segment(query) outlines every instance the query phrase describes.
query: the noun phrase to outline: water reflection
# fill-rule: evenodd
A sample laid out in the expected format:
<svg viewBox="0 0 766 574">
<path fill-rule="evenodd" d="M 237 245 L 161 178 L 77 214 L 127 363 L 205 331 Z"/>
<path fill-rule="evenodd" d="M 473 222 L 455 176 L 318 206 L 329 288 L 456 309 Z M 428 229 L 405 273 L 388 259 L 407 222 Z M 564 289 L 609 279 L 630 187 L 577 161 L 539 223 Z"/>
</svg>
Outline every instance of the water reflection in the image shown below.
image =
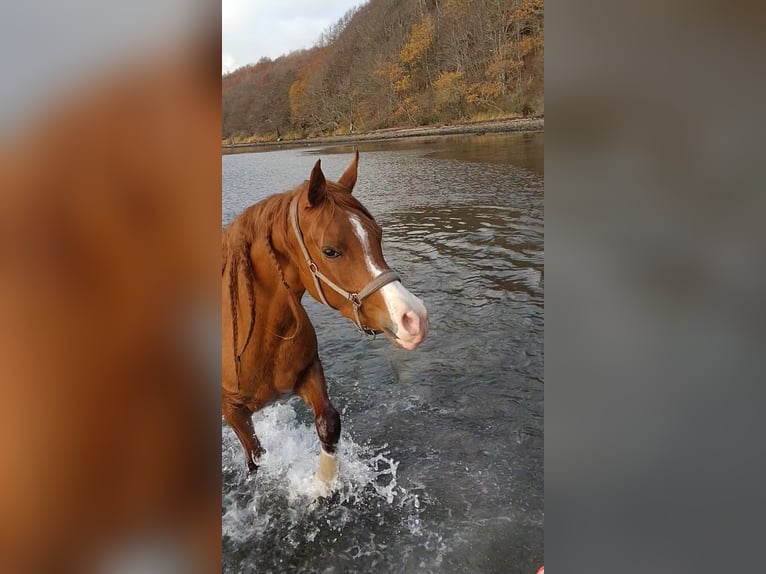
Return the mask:
<svg viewBox="0 0 766 574">
<path fill-rule="evenodd" d="M 473 136 L 469 145 L 448 145 L 447 149 L 433 152 L 429 157 L 443 159 L 450 159 L 467 162 L 483 162 L 505 164 L 510 163 L 532 171 L 542 176 L 544 172 L 543 132 L 535 132 L 533 133 L 503 134 L 493 134 Z"/>
<path fill-rule="evenodd" d="M 351 154 L 357 146 L 361 153 L 383 151 L 432 150 L 426 157 L 438 159 L 449 159 L 465 162 L 512 164 L 531 171 L 542 177 L 544 173 L 544 132 L 523 132 L 518 133 L 484 134 L 461 136 L 442 136 L 422 137 L 357 143 L 318 148 L 307 152 L 315 154 Z"/>
</svg>

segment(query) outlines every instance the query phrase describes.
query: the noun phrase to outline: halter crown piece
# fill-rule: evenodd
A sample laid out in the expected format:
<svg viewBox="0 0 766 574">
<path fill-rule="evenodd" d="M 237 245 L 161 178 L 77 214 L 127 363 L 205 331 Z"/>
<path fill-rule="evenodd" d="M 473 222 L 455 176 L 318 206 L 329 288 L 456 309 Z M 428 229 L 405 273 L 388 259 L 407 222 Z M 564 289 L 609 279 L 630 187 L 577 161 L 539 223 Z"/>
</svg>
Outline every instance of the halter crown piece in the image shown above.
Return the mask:
<svg viewBox="0 0 766 574">
<path fill-rule="evenodd" d="M 354 314 L 353 321 L 358 331 L 373 340 L 378 332 L 368 327 L 361 324 L 360 310 L 364 300 L 387 284 L 401 279 L 397 273 L 389 269 L 374 278 L 363 288 L 357 292 L 349 292 L 339 286 L 318 270 L 316 263 L 312 260 L 304 241 L 303 235 L 299 227 L 298 212 L 298 199 L 296 196 L 292 201 L 290 207 L 290 219 L 300 248 L 313 279 L 317 291 L 322 302 L 329 307 L 333 308 L 326 299 L 321 285 L 322 281 L 329 287 L 351 302 Z"/>
</svg>

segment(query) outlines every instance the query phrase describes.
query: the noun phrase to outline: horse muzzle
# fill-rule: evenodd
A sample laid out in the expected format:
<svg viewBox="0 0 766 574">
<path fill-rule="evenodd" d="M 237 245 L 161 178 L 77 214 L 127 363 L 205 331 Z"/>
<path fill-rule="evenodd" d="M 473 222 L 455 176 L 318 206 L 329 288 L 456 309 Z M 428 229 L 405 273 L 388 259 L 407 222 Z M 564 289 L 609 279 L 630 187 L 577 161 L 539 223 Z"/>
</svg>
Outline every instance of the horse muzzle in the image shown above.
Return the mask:
<svg viewBox="0 0 766 574">
<path fill-rule="evenodd" d="M 393 323 L 393 328 L 387 331 L 387 335 L 397 345 L 407 350 L 414 350 L 425 340 L 428 330 L 428 318 L 426 308 L 421 300 L 402 288 L 404 292 L 408 295 L 406 305 L 392 305 L 393 311 L 390 317 Z"/>
</svg>

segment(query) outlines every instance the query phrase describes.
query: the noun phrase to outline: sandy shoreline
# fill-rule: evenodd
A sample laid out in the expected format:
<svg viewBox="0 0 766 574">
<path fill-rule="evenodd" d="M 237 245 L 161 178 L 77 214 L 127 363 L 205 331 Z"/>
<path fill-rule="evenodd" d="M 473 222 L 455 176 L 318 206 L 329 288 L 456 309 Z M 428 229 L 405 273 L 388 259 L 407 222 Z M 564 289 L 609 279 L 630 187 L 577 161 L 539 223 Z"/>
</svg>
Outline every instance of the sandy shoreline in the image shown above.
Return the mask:
<svg viewBox="0 0 766 574">
<path fill-rule="evenodd" d="M 384 140 L 413 137 L 448 135 L 470 135 L 490 133 L 544 131 L 544 118 L 526 118 L 436 127 L 431 126 L 412 128 L 398 128 L 341 136 L 333 136 L 275 142 L 268 142 L 233 144 L 222 144 L 223 153 L 241 151 L 245 148 L 274 149 L 285 149 L 291 147 L 296 147 Z"/>
</svg>

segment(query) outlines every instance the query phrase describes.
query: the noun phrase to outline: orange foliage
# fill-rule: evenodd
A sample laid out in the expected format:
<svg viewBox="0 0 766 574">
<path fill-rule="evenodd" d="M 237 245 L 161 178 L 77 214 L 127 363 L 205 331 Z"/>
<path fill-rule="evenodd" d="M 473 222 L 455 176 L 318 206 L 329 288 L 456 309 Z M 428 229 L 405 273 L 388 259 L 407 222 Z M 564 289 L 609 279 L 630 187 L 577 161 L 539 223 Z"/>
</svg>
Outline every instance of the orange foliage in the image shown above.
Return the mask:
<svg viewBox="0 0 766 574">
<path fill-rule="evenodd" d="M 463 76 L 463 72 L 443 72 L 433 84 L 433 88 L 435 93 L 435 103 L 438 109 L 461 108 L 465 96 L 466 88 L 462 80 Z"/>
<path fill-rule="evenodd" d="M 290 86 L 288 94 L 289 104 L 292 121 L 297 123 L 303 116 L 307 106 L 307 96 L 306 92 L 309 78 L 318 71 L 326 56 L 328 48 L 324 47 L 317 50 L 313 58 L 301 69 L 297 73 L 297 78 Z"/>
<path fill-rule="evenodd" d="M 410 39 L 403 47 L 400 54 L 400 59 L 404 64 L 414 65 L 422 58 L 433 42 L 434 36 L 433 24 L 430 15 L 426 15 L 422 21 L 413 25 L 411 30 Z"/>
<path fill-rule="evenodd" d="M 401 95 L 408 93 L 412 88 L 412 79 L 400 64 L 392 63 L 384 66 L 376 71 L 377 74 L 388 79 L 392 89 L 396 93 Z"/>
<path fill-rule="evenodd" d="M 503 88 L 502 82 L 496 81 L 488 81 L 486 82 L 472 83 L 467 87 L 466 101 L 473 104 L 486 104 L 495 100 L 501 95 Z"/>
<path fill-rule="evenodd" d="M 291 116 L 294 121 L 303 114 L 304 106 L 304 96 L 306 88 L 306 83 L 304 78 L 300 78 L 292 83 L 289 89 L 289 95 L 288 93 Z"/>
</svg>

